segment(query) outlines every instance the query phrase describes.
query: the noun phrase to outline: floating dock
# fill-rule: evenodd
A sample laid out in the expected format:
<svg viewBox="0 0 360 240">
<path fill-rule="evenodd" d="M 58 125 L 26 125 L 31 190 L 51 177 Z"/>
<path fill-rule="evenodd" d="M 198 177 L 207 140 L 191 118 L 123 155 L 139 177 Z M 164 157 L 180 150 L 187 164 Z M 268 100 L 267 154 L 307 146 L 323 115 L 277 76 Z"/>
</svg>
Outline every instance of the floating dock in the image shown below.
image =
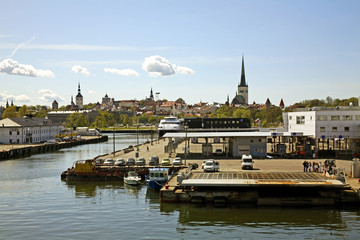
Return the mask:
<svg viewBox="0 0 360 240">
<path fill-rule="evenodd" d="M 160 197 L 162 202 L 213 203 L 229 203 L 243 205 L 270 206 L 351 206 L 360 206 L 360 196 L 349 185 L 341 181 L 331 178 L 326 177 L 322 174 L 318 173 L 290 172 L 230 172 L 206 173 L 188 170 L 182 172 L 175 178 L 173 178 L 165 188 L 161 189 Z"/>
</svg>

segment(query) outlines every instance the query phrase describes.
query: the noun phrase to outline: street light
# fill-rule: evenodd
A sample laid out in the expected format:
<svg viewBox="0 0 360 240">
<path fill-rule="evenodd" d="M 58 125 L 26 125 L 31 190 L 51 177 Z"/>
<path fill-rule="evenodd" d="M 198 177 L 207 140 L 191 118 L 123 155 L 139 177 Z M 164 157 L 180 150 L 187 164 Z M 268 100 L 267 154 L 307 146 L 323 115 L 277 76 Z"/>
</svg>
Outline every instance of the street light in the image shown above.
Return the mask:
<svg viewBox="0 0 360 240">
<path fill-rule="evenodd" d="M 188 126 L 187 125 L 183 126 L 185 127 L 185 154 L 184 152 L 185 158 L 185 165 L 186 167 L 187 153 L 187 132 Z"/>
<path fill-rule="evenodd" d="M 137 151 L 139 151 L 139 139 L 138 135 L 139 125 L 137 125 Z"/>
</svg>

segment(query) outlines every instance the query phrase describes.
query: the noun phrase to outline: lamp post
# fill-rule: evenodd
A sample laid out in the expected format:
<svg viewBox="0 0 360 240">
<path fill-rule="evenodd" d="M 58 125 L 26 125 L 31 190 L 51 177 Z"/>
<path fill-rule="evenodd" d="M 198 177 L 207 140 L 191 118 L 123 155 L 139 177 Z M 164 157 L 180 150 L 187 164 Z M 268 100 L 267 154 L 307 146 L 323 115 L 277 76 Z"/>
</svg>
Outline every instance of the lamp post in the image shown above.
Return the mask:
<svg viewBox="0 0 360 240">
<path fill-rule="evenodd" d="M 115 158 L 115 126 L 114 124 L 113 131 L 113 155 Z"/>
<path fill-rule="evenodd" d="M 151 130 L 151 145 L 153 145 L 153 135 L 152 126 L 152 122 L 150 126 Z"/>
<path fill-rule="evenodd" d="M 138 135 L 139 125 L 137 125 L 137 151 L 139 151 L 139 139 Z"/>
<path fill-rule="evenodd" d="M 187 153 L 187 132 L 188 126 L 187 125 L 183 126 L 185 127 L 185 154 L 184 152 L 185 158 L 185 165 L 186 167 Z"/>
</svg>

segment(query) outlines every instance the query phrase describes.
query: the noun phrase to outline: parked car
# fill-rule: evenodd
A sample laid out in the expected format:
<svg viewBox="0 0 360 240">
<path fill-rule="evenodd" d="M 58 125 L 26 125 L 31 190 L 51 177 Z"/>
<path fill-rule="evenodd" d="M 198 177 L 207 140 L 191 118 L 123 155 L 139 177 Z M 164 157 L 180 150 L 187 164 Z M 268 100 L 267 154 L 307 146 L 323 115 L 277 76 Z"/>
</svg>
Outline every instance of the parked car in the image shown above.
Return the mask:
<svg viewBox="0 0 360 240">
<path fill-rule="evenodd" d="M 169 158 L 165 158 L 163 159 L 162 160 L 161 165 L 163 166 L 167 166 L 172 165 L 170 163 L 170 159 Z"/>
<path fill-rule="evenodd" d="M 109 158 L 105 160 L 103 164 L 104 165 L 109 166 L 113 166 L 115 162 L 113 159 Z"/>
<path fill-rule="evenodd" d="M 172 164 L 175 165 L 182 165 L 182 159 L 179 157 L 175 157 Z"/>
<path fill-rule="evenodd" d="M 242 162 L 241 160 L 242 169 L 247 169 L 251 170 L 253 169 L 253 165 L 254 163 L 251 155 L 244 155 L 246 154 L 242 155 Z"/>
<path fill-rule="evenodd" d="M 216 150 L 214 154 L 214 155 L 219 156 L 223 155 L 223 153 L 222 149 L 216 149 Z"/>
<path fill-rule="evenodd" d="M 134 166 L 136 163 L 135 159 L 133 158 L 128 158 L 126 164 L 126 166 Z"/>
<path fill-rule="evenodd" d="M 96 159 L 95 162 L 95 166 L 98 166 L 103 165 L 104 161 L 104 159 Z"/>
<path fill-rule="evenodd" d="M 152 156 L 149 160 L 149 164 L 150 166 L 154 166 L 159 164 L 159 157 L 157 156 Z"/>
<path fill-rule="evenodd" d="M 202 165 L 202 169 L 204 169 L 205 163 L 209 160 L 203 160 L 201 167 Z"/>
<path fill-rule="evenodd" d="M 214 172 L 219 171 L 219 162 L 215 161 L 211 159 L 212 160 L 207 160 L 205 163 L 204 168 L 204 172 Z"/>
<path fill-rule="evenodd" d="M 117 159 L 115 162 L 115 165 L 118 166 L 125 166 L 125 160 L 123 158 L 119 158 L 121 159 Z"/>
<path fill-rule="evenodd" d="M 136 165 L 138 166 L 142 166 L 146 165 L 146 163 L 145 158 L 138 158 L 136 161 Z"/>
</svg>

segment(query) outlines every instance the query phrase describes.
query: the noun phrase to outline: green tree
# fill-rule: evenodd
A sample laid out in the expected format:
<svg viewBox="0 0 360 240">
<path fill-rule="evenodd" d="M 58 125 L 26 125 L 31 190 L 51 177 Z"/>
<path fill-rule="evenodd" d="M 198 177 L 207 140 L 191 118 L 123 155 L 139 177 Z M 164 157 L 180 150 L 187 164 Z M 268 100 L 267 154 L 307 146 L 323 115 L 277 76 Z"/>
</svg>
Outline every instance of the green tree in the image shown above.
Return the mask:
<svg viewBox="0 0 360 240">
<path fill-rule="evenodd" d="M 17 117 L 18 115 L 16 111 L 16 106 L 9 106 L 11 107 L 7 107 L 4 111 L 2 117 L 4 119 L 6 118 Z"/>
<path fill-rule="evenodd" d="M 89 126 L 89 124 L 88 117 L 83 115 L 84 114 L 77 113 L 73 113 L 69 115 L 66 120 L 66 126 L 68 127 L 72 127 L 74 126 L 79 127 L 85 127 Z"/>
<path fill-rule="evenodd" d="M 26 105 L 23 105 L 19 110 L 18 115 L 19 117 L 23 117 L 27 115 L 28 114 L 28 110 Z"/>
<path fill-rule="evenodd" d="M 116 121 L 116 116 L 112 113 L 111 113 L 104 111 L 98 111 L 99 113 L 96 117 L 94 122 L 93 125 L 93 126 L 98 127 L 106 127 L 115 125 Z"/>
<path fill-rule="evenodd" d="M 240 108 L 236 108 L 238 109 L 234 110 L 233 115 L 232 117 L 237 118 L 246 118 L 250 119 L 251 123 L 254 119 L 252 117 L 251 111 L 250 109 Z"/>
</svg>

